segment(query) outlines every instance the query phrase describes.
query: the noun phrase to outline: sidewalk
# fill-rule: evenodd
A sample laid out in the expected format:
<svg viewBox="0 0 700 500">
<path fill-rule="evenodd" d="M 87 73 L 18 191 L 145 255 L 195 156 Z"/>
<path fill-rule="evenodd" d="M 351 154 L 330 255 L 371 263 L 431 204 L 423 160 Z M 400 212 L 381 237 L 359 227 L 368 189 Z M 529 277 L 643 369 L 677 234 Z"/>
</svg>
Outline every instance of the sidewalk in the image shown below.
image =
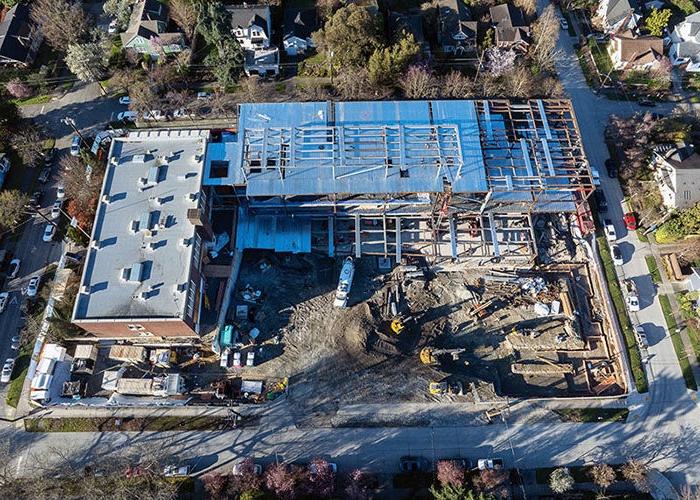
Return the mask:
<svg viewBox="0 0 700 500">
<path fill-rule="evenodd" d="M 683 343 L 685 351 L 694 375 L 696 381 L 700 387 L 700 363 L 695 353 L 683 318 L 681 314 L 673 285 L 667 277 L 659 249 L 658 245 L 650 243 L 647 246 L 655 260 L 662 282 L 658 288 L 658 293 L 668 296 L 672 314 L 680 331 L 680 337 Z"/>
</svg>

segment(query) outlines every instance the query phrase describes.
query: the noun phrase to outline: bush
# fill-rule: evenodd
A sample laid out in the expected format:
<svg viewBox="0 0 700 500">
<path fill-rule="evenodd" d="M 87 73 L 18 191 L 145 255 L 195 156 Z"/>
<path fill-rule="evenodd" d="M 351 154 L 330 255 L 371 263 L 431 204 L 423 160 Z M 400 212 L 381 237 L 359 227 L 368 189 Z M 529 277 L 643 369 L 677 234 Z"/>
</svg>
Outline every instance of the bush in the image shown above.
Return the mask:
<svg viewBox="0 0 700 500">
<path fill-rule="evenodd" d="M 22 81 L 18 78 L 14 78 L 6 84 L 6 88 L 9 94 L 13 97 L 19 99 L 24 99 L 29 97 L 33 94 L 31 87 Z"/>
</svg>

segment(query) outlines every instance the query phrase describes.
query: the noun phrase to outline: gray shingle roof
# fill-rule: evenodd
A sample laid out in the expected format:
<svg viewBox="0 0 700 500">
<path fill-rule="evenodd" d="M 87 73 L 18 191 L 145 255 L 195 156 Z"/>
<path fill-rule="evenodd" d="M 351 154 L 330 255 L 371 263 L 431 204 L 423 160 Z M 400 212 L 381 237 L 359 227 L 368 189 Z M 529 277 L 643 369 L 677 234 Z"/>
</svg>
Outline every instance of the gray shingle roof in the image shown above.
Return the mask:
<svg viewBox="0 0 700 500">
<path fill-rule="evenodd" d="M 32 33 L 29 15 L 29 8 L 26 4 L 22 3 L 17 5 L 8 10 L 0 26 L 0 55 L 1 57 L 24 63 L 27 59 L 30 49 L 30 42 L 26 40 Z"/>
</svg>

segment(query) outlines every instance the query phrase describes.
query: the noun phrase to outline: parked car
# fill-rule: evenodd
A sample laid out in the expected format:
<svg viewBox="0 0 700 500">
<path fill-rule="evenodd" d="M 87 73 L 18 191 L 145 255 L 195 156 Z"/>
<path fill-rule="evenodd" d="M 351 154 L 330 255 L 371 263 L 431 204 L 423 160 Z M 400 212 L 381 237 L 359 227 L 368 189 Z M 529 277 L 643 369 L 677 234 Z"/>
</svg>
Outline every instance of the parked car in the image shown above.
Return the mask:
<svg viewBox="0 0 700 500">
<path fill-rule="evenodd" d="M 31 278 L 27 286 L 26 293 L 27 297 L 33 297 L 37 295 L 40 283 L 40 276 L 36 276 Z"/>
<path fill-rule="evenodd" d="M 44 242 L 51 242 L 53 239 L 55 235 L 56 229 L 54 225 L 49 223 L 45 227 L 42 239 L 43 239 Z"/>
<path fill-rule="evenodd" d="M 168 477 L 186 477 L 190 475 L 191 469 L 191 465 L 183 465 L 179 466 L 175 465 L 166 465 L 163 471 L 163 476 Z"/>
<path fill-rule="evenodd" d="M 133 111 L 125 111 L 123 112 L 119 112 L 117 115 L 117 119 L 121 121 L 128 122 L 132 122 L 136 121 L 138 117 L 138 113 Z"/>
<path fill-rule="evenodd" d="M 19 272 L 20 267 L 21 263 L 21 259 L 15 258 L 10 261 L 10 262 L 7 274 L 8 278 L 12 279 L 16 278 Z"/>
<path fill-rule="evenodd" d="M 425 472 L 429 471 L 430 465 L 428 460 L 423 457 L 407 456 L 402 456 L 400 459 L 400 472 Z"/>
<path fill-rule="evenodd" d="M 641 348 L 648 348 L 648 340 L 645 332 L 642 326 L 641 325 L 637 325 L 636 327 L 635 325 L 635 337 L 637 342 Z"/>
<path fill-rule="evenodd" d="M 242 475 L 243 471 L 242 462 L 237 462 L 239 463 L 234 464 L 232 470 L 232 475 Z M 253 473 L 257 476 L 261 476 L 263 471 L 262 465 L 258 463 L 253 463 Z"/>
<path fill-rule="evenodd" d="M 12 358 L 7 358 L 2 370 L 0 377 L 0 383 L 9 383 L 11 378 L 12 373 L 14 368 L 15 360 Z"/>
<path fill-rule="evenodd" d="M 44 163 L 47 167 L 51 166 L 55 158 L 56 150 L 56 148 L 50 148 L 43 153 L 44 159 Z"/>
<path fill-rule="evenodd" d="M 629 212 L 624 214 L 623 219 L 625 226 L 628 230 L 636 230 L 638 226 L 635 214 L 633 212 Z"/>
<path fill-rule="evenodd" d="M 613 160 L 611 159 L 606 159 L 605 162 L 605 166 L 609 177 L 612 178 L 616 178 L 618 173 L 617 168 Z"/>
<path fill-rule="evenodd" d="M 478 459 L 477 466 L 479 470 L 486 470 L 503 469 L 503 460 L 499 458 L 489 458 L 485 459 Z"/>
<path fill-rule="evenodd" d="M 595 192 L 596 203 L 598 208 L 598 211 L 603 213 L 607 211 L 608 207 L 607 202 L 605 195 L 603 191 L 599 189 L 596 189 Z"/>
<path fill-rule="evenodd" d="M 131 101 L 130 102 L 130 98 L 127 94 L 127 96 L 123 96 L 119 98 L 119 104 L 125 105 L 129 105 Z"/>
<path fill-rule="evenodd" d="M 567 20 L 563 17 L 560 17 L 559 21 L 561 26 L 562 30 L 568 30 L 568 24 Z"/>
<path fill-rule="evenodd" d="M 27 208 L 38 208 L 40 204 L 41 199 L 43 196 L 43 192 L 41 191 L 35 191 L 29 199 L 25 206 Z"/>
<path fill-rule="evenodd" d="M 197 93 L 197 99 L 208 99 L 212 97 L 212 93 L 210 92 L 205 91 L 201 91 Z"/>
<path fill-rule="evenodd" d="M 194 113 L 189 112 L 184 108 L 179 108 L 174 111 L 172 115 L 174 119 L 184 119 L 193 118 L 195 117 Z"/>
<path fill-rule="evenodd" d="M 638 298 L 636 295 L 630 295 L 626 297 L 626 303 L 628 308 L 630 312 L 637 312 L 640 310 L 640 306 Z"/>
<path fill-rule="evenodd" d="M 50 215 L 53 220 L 57 219 L 60 217 L 62 205 L 64 203 L 60 200 L 58 200 L 53 204 Z"/>
<path fill-rule="evenodd" d="M 21 344 L 19 336 L 13 336 L 11 339 L 11 349 L 14 350 L 19 350 Z"/>
<path fill-rule="evenodd" d="M 72 139 L 70 150 L 70 154 L 73 156 L 77 156 L 80 154 L 81 144 L 81 140 L 79 136 L 75 135 Z"/>
<path fill-rule="evenodd" d="M 623 259 L 621 251 L 618 245 L 613 245 L 611 249 L 614 265 L 618 266 L 622 266 L 624 262 Z"/>
<path fill-rule="evenodd" d="M 604 224 L 604 229 L 606 237 L 608 241 L 613 242 L 617 240 L 617 236 L 616 233 L 615 228 L 611 220 L 607 219 L 605 219 Z"/>
<path fill-rule="evenodd" d="M 4 312 L 7 306 L 9 299 L 9 293 L 7 292 L 1 292 L 0 295 L 0 313 Z"/>
<path fill-rule="evenodd" d="M 64 186 L 59 185 L 58 187 L 57 185 L 57 200 L 61 200 L 64 199 L 66 194 Z"/>
<path fill-rule="evenodd" d="M 116 20 L 113 20 L 109 23 L 107 31 L 109 34 L 113 34 L 117 33 L 118 29 L 118 24 Z"/>
<path fill-rule="evenodd" d="M 38 178 L 39 182 L 44 183 L 48 182 L 51 176 L 52 172 L 50 167 L 47 167 L 42 170 Z"/>
</svg>

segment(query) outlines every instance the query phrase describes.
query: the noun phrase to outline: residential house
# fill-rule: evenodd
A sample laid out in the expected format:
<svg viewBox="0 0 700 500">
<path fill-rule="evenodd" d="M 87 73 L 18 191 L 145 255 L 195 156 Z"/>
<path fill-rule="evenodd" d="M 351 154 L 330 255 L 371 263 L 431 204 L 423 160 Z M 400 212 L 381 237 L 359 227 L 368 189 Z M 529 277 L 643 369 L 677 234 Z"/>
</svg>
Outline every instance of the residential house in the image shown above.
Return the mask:
<svg viewBox="0 0 700 500">
<path fill-rule="evenodd" d="M 522 11 L 511 4 L 505 3 L 490 8 L 490 14 L 492 25 L 494 29 L 494 42 L 497 47 L 507 49 L 511 49 L 522 52 L 526 52 L 531 40 L 531 34 L 530 27 L 525 21 Z"/>
<path fill-rule="evenodd" d="M 430 46 L 425 37 L 423 26 L 423 16 L 419 14 L 415 14 L 394 12 L 389 12 L 388 21 L 389 31 L 394 40 L 398 39 L 405 34 L 411 34 L 425 56 L 430 55 Z"/>
<path fill-rule="evenodd" d="M 675 145 L 663 145 L 656 148 L 653 154 L 652 164 L 664 205 L 670 209 L 686 209 L 692 207 L 700 201 L 700 156 L 692 145 L 687 145 L 683 142 Z"/>
<path fill-rule="evenodd" d="M 596 17 L 600 20 L 603 30 L 606 34 L 611 34 L 628 31 L 637 31 L 641 17 L 636 0 L 601 0 L 596 13 Z"/>
<path fill-rule="evenodd" d="M 28 66 L 33 63 L 39 47 L 42 41 L 42 37 L 39 31 L 30 23 L 29 6 L 24 3 L 18 3 L 6 12 L 0 23 L 0 65 L 7 65 Z"/>
<path fill-rule="evenodd" d="M 134 4 L 127 30 L 120 35 L 123 47 L 136 53 L 147 54 L 154 58 L 158 58 L 161 53 L 168 54 L 181 52 L 186 46 L 184 34 L 180 32 L 168 32 L 169 14 L 167 6 L 157 0 L 139 0 Z"/>
<path fill-rule="evenodd" d="M 203 130 L 160 130 L 137 130 L 113 140 L 108 155 L 107 168 L 71 322 L 98 338 L 136 338 L 156 340 L 198 336 L 201 327 L 206 279 L 203 270 L 207 242 L 214 238 L 210 220 L 210 200 L 202 190 L 203 160 L 210 132 Z"/>
<path fill-rule="evenodd" d="M 630 32 L 625 32 L 624 34 L 612 36 L 608 49 L 614 68 L 618 70 L 628 69 L 639 70 L 648 70 L 657 68 L 663 57 L 663 40 L 657 37 L 647 36 L 636 37 Z"/>
<path fill-rule="evenodd" d="M 446 54 L 452 54 L 456 56 L 462 56 L 476 53 L 477 43 L 477 22 L 471 20 L 471 13 L 465 4 L 460 0 L 438 0 L 438 43 L 441 50 Z"/>
<path fill-rule="evenodd" d="M 307 53 L 315 48 L 311 34 L 318 29 L 318 17 L 316 9 L 301 9 L 287 8 L 284 14 L 283 37 L 283 47 L 288 56 L 299 56 Z"/>
<path fill-rule="evenodd" d="M 277 47 L 271 44 L 272 28 L 271 12 L 269 6 L 257 5 L 244 5 L 225 6 L 230 16 L 233 34 L 245 51 L 244 70 L 247 75 L 258 74 L 262 76 L 273 76 L 279 73 L 279 51 Z"/>
<path fill-rule="evenodd" d="M 670 37 L 669 56 L 673 65 L 680 66 L 685 64 L 685 70 L 689 72 L 696 72 L 700 71 L 700 12 L 695 13 L 686 17 L 681 23 L 677 24 Z"/>
</svg>

